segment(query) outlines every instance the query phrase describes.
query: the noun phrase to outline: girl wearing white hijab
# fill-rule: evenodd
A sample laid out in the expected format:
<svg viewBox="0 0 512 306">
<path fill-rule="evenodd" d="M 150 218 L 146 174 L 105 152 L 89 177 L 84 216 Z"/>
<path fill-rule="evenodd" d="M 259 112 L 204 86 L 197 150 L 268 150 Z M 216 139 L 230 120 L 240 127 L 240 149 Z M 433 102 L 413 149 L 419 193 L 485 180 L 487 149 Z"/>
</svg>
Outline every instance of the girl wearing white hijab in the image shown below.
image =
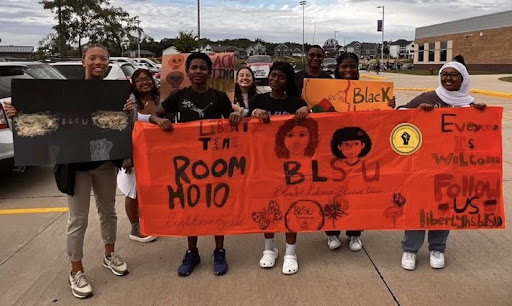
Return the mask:
<svg viewBox="0 0 512 306">
<path fill-rule="evenodd" d="M 414 99 L 400 108 L 418 108 L 429 111 L 437 107 L 466 107 L 473 106 L 481 110 L 485 109 L 486 104 L 478 103 L 474 103 L 474 98 L 469 93 L 470 78 L 465 66 L 457 62 L 448 62 L 441 67 L 439 74 L 439 85 L 434 91 L 424 93 Z M 416 254 L 423 244 L 426 230 L 406 230 L 402 243 L 403 254 L 402 259 L 402 267 L 407 270 L 414 270 L 416 262 Z M 428 230 L 428 237 L 430 256 L 430 264 L 432 268 L 439 269 L 445 267 L 445 260 L 444 256 L 449 230 Z"/>
<path fill-rule="evenodd" d="M 458 62 L 449 62 L 444 64 L 439 71 L 439 86 L 433 91 L 424 93 L 415 98 L 405 105 L 398 107 L 401 108 L 420 108 L 426 110 L 430 110 L 439 107 L 465 107 L 474 106 L 480 109 L 484 109 L 487 105 L 479 103 L 474 103 L 474 98 L 469 94 L 470 80 L 469 74 L 465 66 Z"/>
</svg>

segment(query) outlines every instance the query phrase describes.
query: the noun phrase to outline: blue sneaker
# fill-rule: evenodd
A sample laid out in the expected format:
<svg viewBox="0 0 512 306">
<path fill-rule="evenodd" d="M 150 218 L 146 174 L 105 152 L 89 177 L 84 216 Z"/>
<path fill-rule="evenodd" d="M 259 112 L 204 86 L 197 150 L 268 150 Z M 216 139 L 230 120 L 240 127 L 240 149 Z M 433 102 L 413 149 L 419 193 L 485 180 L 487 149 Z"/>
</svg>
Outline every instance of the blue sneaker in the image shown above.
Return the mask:
<svg viewBox="0 0 512 306">
<path fill-rule="evenodd" d="M 227 273 L 228 269 L 228 267 L 226 259 L 226 254 L 224 249 L 215 249 L 214 252 L 214 273 L 217 275 L 223 275 Z"/>
<path fill-rule="evenodd" d="M 178 275 L 181 276 L 186 276 L 190 275 L 193 271 L 194 267 L 200 263 L 200 258 L 197 247 L 196 249 L 191 250 L 187 250 L 182 262 L 178 270 Z"/>
</svg>

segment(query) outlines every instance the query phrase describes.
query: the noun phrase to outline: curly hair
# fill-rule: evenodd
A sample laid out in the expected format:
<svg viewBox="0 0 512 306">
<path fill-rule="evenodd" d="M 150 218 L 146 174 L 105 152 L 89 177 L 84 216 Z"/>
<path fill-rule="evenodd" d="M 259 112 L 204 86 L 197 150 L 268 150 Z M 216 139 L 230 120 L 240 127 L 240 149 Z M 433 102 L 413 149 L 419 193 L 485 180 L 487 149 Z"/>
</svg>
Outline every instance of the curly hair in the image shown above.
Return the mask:
<svg viewBox="0 0 512 306">
<path fill-rule="evenodd" d="M 342 142 L 347 141 L 359 140 L 365 145 L 357 157 L 363 157 L 367 155 L 371 149 L 372 145 L 371 139 L 368 134 L 364 130 L 359 127 L 345 127 L 335 131 L 332 137 L 331 144 L 331 151 L 333 155 L 339 158 L 347 158 L 341 151 L 338 147 Z"/>
<path fill-rule="evenodd" d="M 290 158 L 290 154 L 289 150 L 285 147 L 285 140 L 287 133 L 291 131 L 294 127 L 298 126 L 302 126 L 308 129 L 309 136 L 309 141 L 304 152 L 304 156 L 311 157 L 315 154 L 316 149 L 319 142 L 318 124 L 315 119 L 309 118 L 305 118 L 300 124 L 296 122 L 296 118 L 292 118 L 285 121 L 279 128 L 276 134 L 274 150 L 278 158 Z"/>
</svg>

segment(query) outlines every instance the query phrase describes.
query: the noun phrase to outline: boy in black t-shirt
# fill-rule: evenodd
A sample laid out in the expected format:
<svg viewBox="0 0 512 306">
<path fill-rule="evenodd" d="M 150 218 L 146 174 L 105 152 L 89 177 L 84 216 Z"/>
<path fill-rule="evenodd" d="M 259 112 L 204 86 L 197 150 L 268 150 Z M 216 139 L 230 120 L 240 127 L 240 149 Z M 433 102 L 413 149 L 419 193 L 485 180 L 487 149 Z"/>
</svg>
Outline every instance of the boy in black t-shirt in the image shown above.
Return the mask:
<svg viewBox="0 0 512 306">
<path fill-rule="evenodd" d="M 307 65 L 305 69 L 295 73 L 295 82 L 297 89 L 298 96 L 301 96 L 303 88 L 304 78 L 317 78 L 332 79 L 331 75 L 323 71 L 322 70 L 322 64 L 325 58 L 324 51 L 322 47 L 318 45 L 314 45 L 309 48 L 306 57 Z"/>
<path fill-rule="evenodd" d="M 212 70 L 212 62 L 209 56 L 203 53 L 196 52 L 189 55 L 186 61 L 186 72 L 191 82 L 191 86 L 180 90 L 171 94 L 167 99 L 160 104 L 156 112 L 151 115 L 150 122 L 158 125 L 165 131 L 171 132 L 173 128 L 171 121 L 163 118 L 168 113 L 176 113 L 176 122 L 186 122 L 205 119 L 216 119 L 229 118 L 230 114 L 233 110 L 229 99 L 225 93 L 208 87 L 207 82 Z M 193 271 L 194 267 L 200 263 L 200 258 L 197 246 L 198 236 L 188 236 L 188 249 L 178 270 L 179 276 L 189 276 Z M 226 273 L 228 269 L 224 247 L 224 236 L 215 236 L 216 248 L 214 251 L 214 273 L 217 275 L 222 275 Z"/>
</svg>

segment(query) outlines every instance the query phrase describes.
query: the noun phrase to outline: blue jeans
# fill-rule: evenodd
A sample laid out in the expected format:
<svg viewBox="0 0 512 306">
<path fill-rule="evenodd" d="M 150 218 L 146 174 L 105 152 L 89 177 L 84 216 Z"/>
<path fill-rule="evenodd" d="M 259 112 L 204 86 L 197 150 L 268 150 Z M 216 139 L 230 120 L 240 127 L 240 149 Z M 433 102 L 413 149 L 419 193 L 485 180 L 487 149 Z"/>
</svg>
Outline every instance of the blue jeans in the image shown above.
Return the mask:
<svg viewBox="0 0 512 306">
<path fill-rule="evenodd" d="M 423 244 L 425 236 L 425 230 L 406 230 L 404 237 L 402 241 L 402 248 L 404 252 L 408 252 L 416 254 Z M 428 233 L 429 251 L 438 251 L 444 253 L 446 248 L 446 244 L 449 232 L 448 230 L 429 230 Z"/>
</svg>

